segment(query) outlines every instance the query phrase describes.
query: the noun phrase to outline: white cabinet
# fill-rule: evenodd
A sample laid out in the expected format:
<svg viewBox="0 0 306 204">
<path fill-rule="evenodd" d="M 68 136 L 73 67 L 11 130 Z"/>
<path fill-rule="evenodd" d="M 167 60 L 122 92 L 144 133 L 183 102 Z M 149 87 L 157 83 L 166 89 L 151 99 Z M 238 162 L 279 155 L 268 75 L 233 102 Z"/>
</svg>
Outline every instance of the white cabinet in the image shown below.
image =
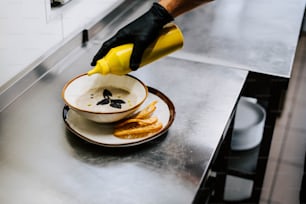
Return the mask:
<svg viewBox="0 0 306 204">
<path fill-rule="evenodd" d="M 42 58 L 49 50 L 77 34 L 83 30 L 88 28 L 97 22 L 111 11 L 117 5 L 124 0 L 72 0 L 59 8 L 51 9 L 50 0 L 15 0 L 13 1 L 0 1 L 0 85 L 0 89 L 10 81 L 22 73 L 31 69 L 30 65 L 34 62 Z"/>
<path fill-rule="evenodd" d="M 69 6 L 69 9 L 66 9 L 62 14 L 63 32 L 63 36 L 66 38 L 74 34 L 75 33 L 88 28 L 97 22 L 111 11 L 113 10 L 116 5 L 117 5 L 124 0 L 72 0 L 64 6 Z"/>
<path fill-rule="evenodd" d="M 24 70 L 50 48 L 61 41 L 63 37 L 62 33 L 61 18 L 56 18 L 49 22 L 46 22 L 45 7 L 45 2 L 40 0 L 33 0 L 29 1 L 25 0 L 17 0 L 13 1 L 1 1 L 0 6 L 0 67 L 0 87 L 14 77 Z"/>
</svg>

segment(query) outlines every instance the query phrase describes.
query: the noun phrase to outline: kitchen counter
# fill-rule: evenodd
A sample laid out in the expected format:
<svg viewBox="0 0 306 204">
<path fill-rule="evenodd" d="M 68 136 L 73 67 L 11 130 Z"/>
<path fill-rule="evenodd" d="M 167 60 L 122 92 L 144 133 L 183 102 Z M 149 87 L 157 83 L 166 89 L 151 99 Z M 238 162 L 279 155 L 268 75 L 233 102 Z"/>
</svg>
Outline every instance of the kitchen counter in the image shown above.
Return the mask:
<svg viewBox="0 0 306 204">
<path fill-rule="evenodd" d="M 176 109 L 175 119 L 167 134 L 151 142 L 133 148 L 115 149 L 102 147 L 88 143 L 71 133 L 66 127 L 62 117 L 64 103 L 61 97 L 61 90 L 66 82 L 77 75 L 88 71 L 90 62 L 103 40 L 107 39 L 117 29 L 149 7 L 150 1 L 145 2 L 140 10 L 135 9 L 131 15 L 122 17 L 114 21 L 102 22 L 103 30 L 85 46 L 65 51 L 70 54 L 65 58 L 60 59 L 64 49 L 57 53 L 57 61 L 52 58 L 41 64 L 1 95 L 0 130 L 0 203 L 63 203 L 67 204 L 121 203 L 140 203 L 179 204 L 192 203 L 199 191 L 200 185 L 209 175 L 213 159 L 216 155 L 227 131 L 246 80 L 250 71 L 289 78 L 298 34 L 298 27 L 302 17 L 300 11 L 305 2 L 296 0 L 290 3 L 258 0 L 245 3 L 239 0 L 232 4 L 227 0 L 220 0 L 199 8 L 175 20 L 183 30 L 185 37 L 185 46 L 183 50 L 149 65 L 132 73 L 148 85 L 161 91 L 171 99 Z M 285 7 L 290 16 L 281 15 Z M 275 5 L 275 12 L 267 12 Z M 263 14 L 258 16 L 255 10 L 259 11 Z M 80 36 L 74 41 L 80 43 Z M 112 16 L 107 19 L 117 19 Z M 237 10 L 236 15 L 231 12 Z M 200 30 L 195 33 L 196 27 Z"/>
<path fill-rule="evenodd" d="M 184 52 L 176 53 L 176 57 L 192 59 L 204 62 L 216 64 L 221 64 L 258 73 L 290 78 L 296 48 L 305 9 L 305 0 L 288 0 L 284 1 L 274 0 L 253 0 L 249 1 L 241 0 L 216 0 L 177 18 L 176 22 L 181 28 L 185 37 Z"/>
<path fill-rule="evenodd" d="M 66 128 L 62 118 L 62 112 L 64 104 L 61 98 L 61 91 L 65 83 L 70 79 L 83 72 L 95 49 L 84 48 L 82 54 L 71 63 L 63 64 L 53 69 L 13 103 L 0 113 L 1 128 L 0 147 L 1 152 L 0 163 L 0 203 L 74 203 L 134 203 L 166 203 L 191 203 L 198 190 L 201 181 L 208 173 L 210 163 L 227 127 L 248 72 L 240 70 L 234 70 L 221 66 L 176 59 L 169 57 L 149 65 L 132 74 L 143 80 L 148 86 L 156 88 L 168 96 L 172 101 L 176 109 L 176 117 L 167 134 L 147 144 L 135 148 L 117 149 L 105 148 L 88 143 L 69 132 Z"/>
</svg>

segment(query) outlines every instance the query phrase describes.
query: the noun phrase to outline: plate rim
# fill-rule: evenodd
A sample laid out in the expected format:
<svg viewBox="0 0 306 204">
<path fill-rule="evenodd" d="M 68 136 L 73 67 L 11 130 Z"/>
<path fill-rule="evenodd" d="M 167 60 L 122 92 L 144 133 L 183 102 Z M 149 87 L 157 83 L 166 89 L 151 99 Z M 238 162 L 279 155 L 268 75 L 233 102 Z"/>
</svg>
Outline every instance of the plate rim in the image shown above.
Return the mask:
<svg viewBox="0 0 306 204">
<path fill-rule="evenodd" d="M 158 132 L 142 140 L 121 144 L 109 144 L 98 142 L 94 140 L 92 140 L 76 131 L 70 125 L 67 121 L 67 114 L 71 108 L 66 104 L 65 104 L 63 108 L 63 112 L 62 116 L 67 129 L 80 138 L 92 144 L 93 144 L 105 147 L 114 147 L 118 148 L 123 147 L 130 147 L 140 145 L 146 143 L 155 139 L 165 134 L 168 130 L 172 124 L 175 118 L 176 113 L 175 111 L 175 107 L 173 103 L 170 99 L 168 99 L 170 98 L 160 91 L 152 87 L 148 86 L 148 92 L 157 96 L 165 102 L 168 107 L 170 113 L 169 114 L 169 119 L 166 125 Z"/>
</svg>

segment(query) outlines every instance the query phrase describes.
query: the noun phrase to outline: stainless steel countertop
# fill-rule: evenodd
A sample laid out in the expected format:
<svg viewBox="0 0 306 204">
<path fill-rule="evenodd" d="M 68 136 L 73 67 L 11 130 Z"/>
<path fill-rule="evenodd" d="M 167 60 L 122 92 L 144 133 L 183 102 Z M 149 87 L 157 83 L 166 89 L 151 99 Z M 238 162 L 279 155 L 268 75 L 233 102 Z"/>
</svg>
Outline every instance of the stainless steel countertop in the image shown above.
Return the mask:
<svg viewBox="0 0 306 204">
<path fill-rule="evenodd" d="M 153 63 L 133 73 L 147 84 L 161 91 L 171 99 L 176 109 L 176 117 L 173 124 L 166 135 L 151 143 L 137 148 L 123 149 L 109 149 L 89 144 L 75 136 L 67 130 L 62 118 L 62 111 L 64 104 L 61 98 L 61 90 L 67 81 L 77 75 L 87 71 L 88 64 L 97 47 L 83 49 L 75 55 L 74 59 L 68 60 L 55 67 L 9 106 L 0 113 L 0 203 L 12 204 L 21 203 L 83 204 L 106 203 L 150 203 L 154 204 L 185 203 L 191 203 L 197 191 L 203 175 L 207 174 L 208 166 L 225 130 L 247 75 L 247 71 L 235 70 L 220 66 L 181 60 L 169 57 Z"/>
<path fill-rule="evenodd" d="M 203 178 L 208 172 L 208 167 L 227 126 L 249 70 L 288 77 L 290 75 L 292 59 L 294 54 L 301 15 L 300 8 L 306 2 L 296 0 L 288 2 L 274 0 L 267 2 L 262 0 L 250 1 L 237 0 L 233 2 L 220 0 L 189 13 L 177 19 L 177 23 L 182 27 L 185 37 L 185 49 L 177 53 L 181 59 L 167 57 L 151 64 L 133 73 L 147 84 L 161 91 L 171 99 L 176 109 L 176 117 L 166 136 L 138 148 L 122 149 L 109 149 L 89 144 L 75 136 L 67 130 L 62 118 L 62 111 L 64 104 L 61 98 L 61 90 L 67 81 L 77 75 L 88 71 L 89 63 L 99 46 L 94 40 L 88 47 L 73 51 L 70 56 L 50 68 L 43 63 L 18 85 L 30 84 L 32 86 L 9 105 L 4 108 L 0 115 L 0 203 L 12 204 L 23 203 L 82 204 L 109 203 L 140 203 L 165 204 L 191 203 Z M 114 25 L 118 28 L 126 22 L 112 22 L 113 27 L 106 24 L 98 39 L 103 40 L 114 32 Z M 144 4 L 143 10 L 148 7 L 149 1 Z M 32 78 L 39 80 L 32 85 Z M 8 95 L 18 89 L 12 88 Z M 291 15 L 283 15 L 284 10 Z M 230 11 L 236 11 L 234 16 Z M 129 16 L 126 21 L 133 17 Z"/>
<path fill-rule="evenodd" d="M 281 1 L 277 0 L 234 0 L 216 0 L 181 16 L 176 19 L 176 23 L 182 28 L 185 38 L 185 42 L 183 52 L 175 53 L 179 57 L 198 60 L 209 63 L 225 65 L 260 73 L 289 78 L 291 73 L 292 66 L 305 8 L 305 0 L 285 0 Z"/>
</svg>

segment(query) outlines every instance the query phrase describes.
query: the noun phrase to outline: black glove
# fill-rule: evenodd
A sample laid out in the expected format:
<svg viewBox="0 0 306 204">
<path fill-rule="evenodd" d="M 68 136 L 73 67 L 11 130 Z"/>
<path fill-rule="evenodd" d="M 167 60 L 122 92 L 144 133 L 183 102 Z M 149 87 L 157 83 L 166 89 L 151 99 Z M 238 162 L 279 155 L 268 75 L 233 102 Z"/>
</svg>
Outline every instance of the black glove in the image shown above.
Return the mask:
<svg viewBox="0 0 306 204">
<path fill-rule="evenodd" d="M 94 57 L 91 63 L 92 66 L 95 66 L 97 61 L 106 55 L 111 48 L 124 44 L 133 43 L 134 45 L 130 61 L 130 68 L 133 70 L 137 70 L 141 61 L 144 50 L 158 37 L 160 31 L 164 25 L 173 20 L 173 17 L 168 13 L 166 9 L 157 3 L 153 3 L 152 8 L 135 20 L 119 30 L 114 36 L 105 42 L 97 53 Z"/>
</svg>

